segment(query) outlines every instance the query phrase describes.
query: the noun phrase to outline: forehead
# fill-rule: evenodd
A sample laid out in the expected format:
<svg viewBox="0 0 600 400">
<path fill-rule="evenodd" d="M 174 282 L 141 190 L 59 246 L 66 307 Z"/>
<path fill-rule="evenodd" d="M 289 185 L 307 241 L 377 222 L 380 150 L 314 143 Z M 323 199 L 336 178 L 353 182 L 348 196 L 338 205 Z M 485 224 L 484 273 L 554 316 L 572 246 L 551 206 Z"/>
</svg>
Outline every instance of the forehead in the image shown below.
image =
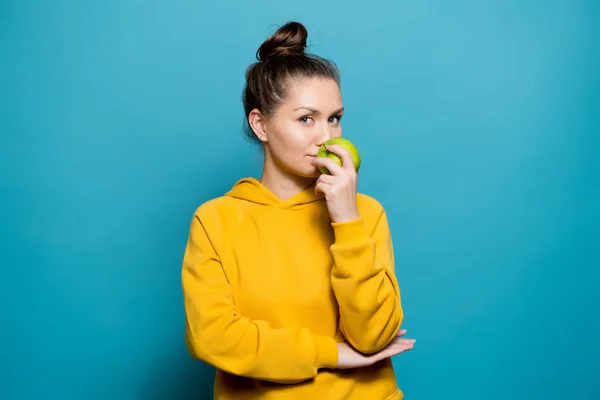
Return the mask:
<svg viewBox="0 0 600 400">
<path fill-rule="evenodd" d="M 310 107 L 322 111 L 326 111 L 337 110 L 343 106 L 341 92 L 337 83 L 333 79 L 315 78 L 293 80 L 290 84 L 287 91 L 287 95 L 282 105 L 288 110 L 293 110 L 299 107 Z"/>
</svg>

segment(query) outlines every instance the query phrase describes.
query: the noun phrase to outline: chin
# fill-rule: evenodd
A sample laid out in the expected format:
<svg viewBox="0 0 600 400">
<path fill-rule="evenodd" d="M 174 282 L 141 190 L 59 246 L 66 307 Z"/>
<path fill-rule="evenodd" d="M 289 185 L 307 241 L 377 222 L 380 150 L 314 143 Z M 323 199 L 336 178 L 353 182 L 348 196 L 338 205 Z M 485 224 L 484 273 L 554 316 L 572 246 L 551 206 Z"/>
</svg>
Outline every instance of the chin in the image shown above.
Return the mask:
<svg viewBox="0 0 600 400">
<path fill-rule="evenodd" d="M 306 178 L 316 179 L 322 174 L 318 171 L 314 172 L 300 172 L 302 173 L 297 172 L 296 175 L 301 177 Z"/>
<path fill-rule="evenodd" d="M 321 174 L 320 170 L 316 167 L 310 166 L 312 167 L 308 170 L 307 170 L 305 175 L 304 176 L 308 178 L 318 178 Z"/>
<path fill-rule="evenodd" d="M 309 174 L 305 176 L 306 178 L 315 179 L 315 180 L 319 178 L 318 177 L 322 174 L 319 172 L 313 174 Z"/>
<path fill-rule="evenodd" d="M 311 166 L 309 168 L 303 169 L 302 170 L 298 169 L 294 169 L 293 172 L 296 175 L 300 177 L 307 178 L 315 179 L 319 177 L 321 173 L 318 168 Z"/>
<path fill-rule="evenodd" d="M 294 175 L 298 177 L 310 179 L 317 179 L 321 174 L 320 169 L 319 171 L 318 167 L 312 165 L 312 157 L 311 161 L 307 162 L 291 163 L 283 163 L 279 166 L 281 167 L 289 173 Z"/>
</svg>

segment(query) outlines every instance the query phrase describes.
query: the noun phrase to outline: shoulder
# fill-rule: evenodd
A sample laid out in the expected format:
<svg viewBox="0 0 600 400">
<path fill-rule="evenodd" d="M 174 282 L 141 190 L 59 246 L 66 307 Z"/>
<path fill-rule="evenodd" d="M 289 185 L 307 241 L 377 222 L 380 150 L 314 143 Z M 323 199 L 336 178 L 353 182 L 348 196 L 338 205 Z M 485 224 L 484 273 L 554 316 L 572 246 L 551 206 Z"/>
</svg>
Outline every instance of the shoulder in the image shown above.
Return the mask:
<svg viewBox="0 0 600 400">
<path fill-rule="evenodd" d="M 363 213 L 367 215 L 375 215 L 379 216 L 381 214 L 385 212 L 383 205 L 375 198 L 369 195 L 362 193 L 357 193 L 357 207 L 359 208 L 359 212 Z"/>
<path fill-rule="evenodd" d="M 384 206 L 375 198 L 366 194 L 362 193 L 357 193 L 357 206 L 359 213 L 364 221 L 366 227 L 369 231 L 373 231 L 378 224 L 383 220 L 387 220 L 385 216 L 386 212 Z"/>
<path fill-rule="evenodd" d="M 209 218 L 218 214 L 225 213 L 231 209 L 232 205 L 231 199 L 225 196 L 218 197 L 208 200 L 197 207 L 194 212 L 194 216 L 204 219 Z"/>
<path fill-rule="evenodd" d="M 222 231 L 242 216 L 238 207 L 236 207 L 235 201 L 230 197 L 223 196 L 211 199 L 197 206 L 193 214 L 193 222 L 200 223 L 208 233 L 218 231 Z"/>
<path fill-rule="evenodd" d="M 194 217 L 206 222 L 212 221 L 216 219 L 230 219 L 238 214 L 239 206 L 232 197 L 226 196 L 221 196 L 219 197 L 208 200 L 197 207 L 194 212 Z"/>
</svg>

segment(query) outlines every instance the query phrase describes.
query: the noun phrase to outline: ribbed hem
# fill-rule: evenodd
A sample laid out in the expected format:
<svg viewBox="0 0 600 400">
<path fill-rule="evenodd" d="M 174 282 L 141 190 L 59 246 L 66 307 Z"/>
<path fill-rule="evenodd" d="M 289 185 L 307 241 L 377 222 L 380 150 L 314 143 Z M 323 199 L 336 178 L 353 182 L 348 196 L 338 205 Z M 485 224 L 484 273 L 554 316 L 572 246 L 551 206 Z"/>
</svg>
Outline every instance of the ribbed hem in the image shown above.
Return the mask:
<svg viewBox="0 0 600 400">
<path fill-rule="evenodd" d="M 364 223 L 364 221 L 362 218 L 358 218 L 358 219 L 351 221 L 339 223 L 331 223 L 334 230 L 336 244 L 340 244 L 347 243 L 363 239 L 368 237 Z"/>
<path fill-rule="evenodd" d="M 338 363 L 338 349 L 336 341 L 333 338 L 321 336 L 316 338 L 317 342 L 317 357 L 316 364 L 317 368 L 336 368 Z"/>
</svg>

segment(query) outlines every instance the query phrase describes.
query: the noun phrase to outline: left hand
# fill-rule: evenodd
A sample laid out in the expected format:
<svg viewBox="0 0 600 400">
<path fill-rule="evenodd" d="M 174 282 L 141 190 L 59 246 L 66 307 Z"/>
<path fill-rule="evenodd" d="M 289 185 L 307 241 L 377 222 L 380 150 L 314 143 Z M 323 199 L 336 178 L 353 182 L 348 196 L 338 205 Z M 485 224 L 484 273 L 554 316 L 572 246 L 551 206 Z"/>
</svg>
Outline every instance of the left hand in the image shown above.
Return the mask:
<svg viewBox="0 0 600 400">
<path fill-rule="evenodd" d="M 412 350 L 416 341 L 413 339 L 405 339 L 401 337 L 407 332 L 403 329 L 398 331 L 394 339 L 382 350 L 376 353 L 367 355 L 359 352 L 345 342 L 338 343 L 338 363 L 337 368 L 341 369 L 358 368 L 372 365 L 375 363 L 399 354 L 405 352 Z"/>
<path fill-rule="evenodd" d="M 316 183 L 315 192 L 324 194 L 326 199 L 328 210 L 332 221 L 338 223 L 351 221 L 360 218 L 356 204 L 357 184 L 357 174 L 350 154 L 344 147 L 336 145 L 330 145 L 326 148 L 340 157 L 343 165 L 339 166 L 336 162 L 328 158 L 322 157 L 317 158 L 313 161 L 313 165 L 318 167 L 321 166 L 327 168 L 333 175 L 321 174 Z"/>
</svg>

